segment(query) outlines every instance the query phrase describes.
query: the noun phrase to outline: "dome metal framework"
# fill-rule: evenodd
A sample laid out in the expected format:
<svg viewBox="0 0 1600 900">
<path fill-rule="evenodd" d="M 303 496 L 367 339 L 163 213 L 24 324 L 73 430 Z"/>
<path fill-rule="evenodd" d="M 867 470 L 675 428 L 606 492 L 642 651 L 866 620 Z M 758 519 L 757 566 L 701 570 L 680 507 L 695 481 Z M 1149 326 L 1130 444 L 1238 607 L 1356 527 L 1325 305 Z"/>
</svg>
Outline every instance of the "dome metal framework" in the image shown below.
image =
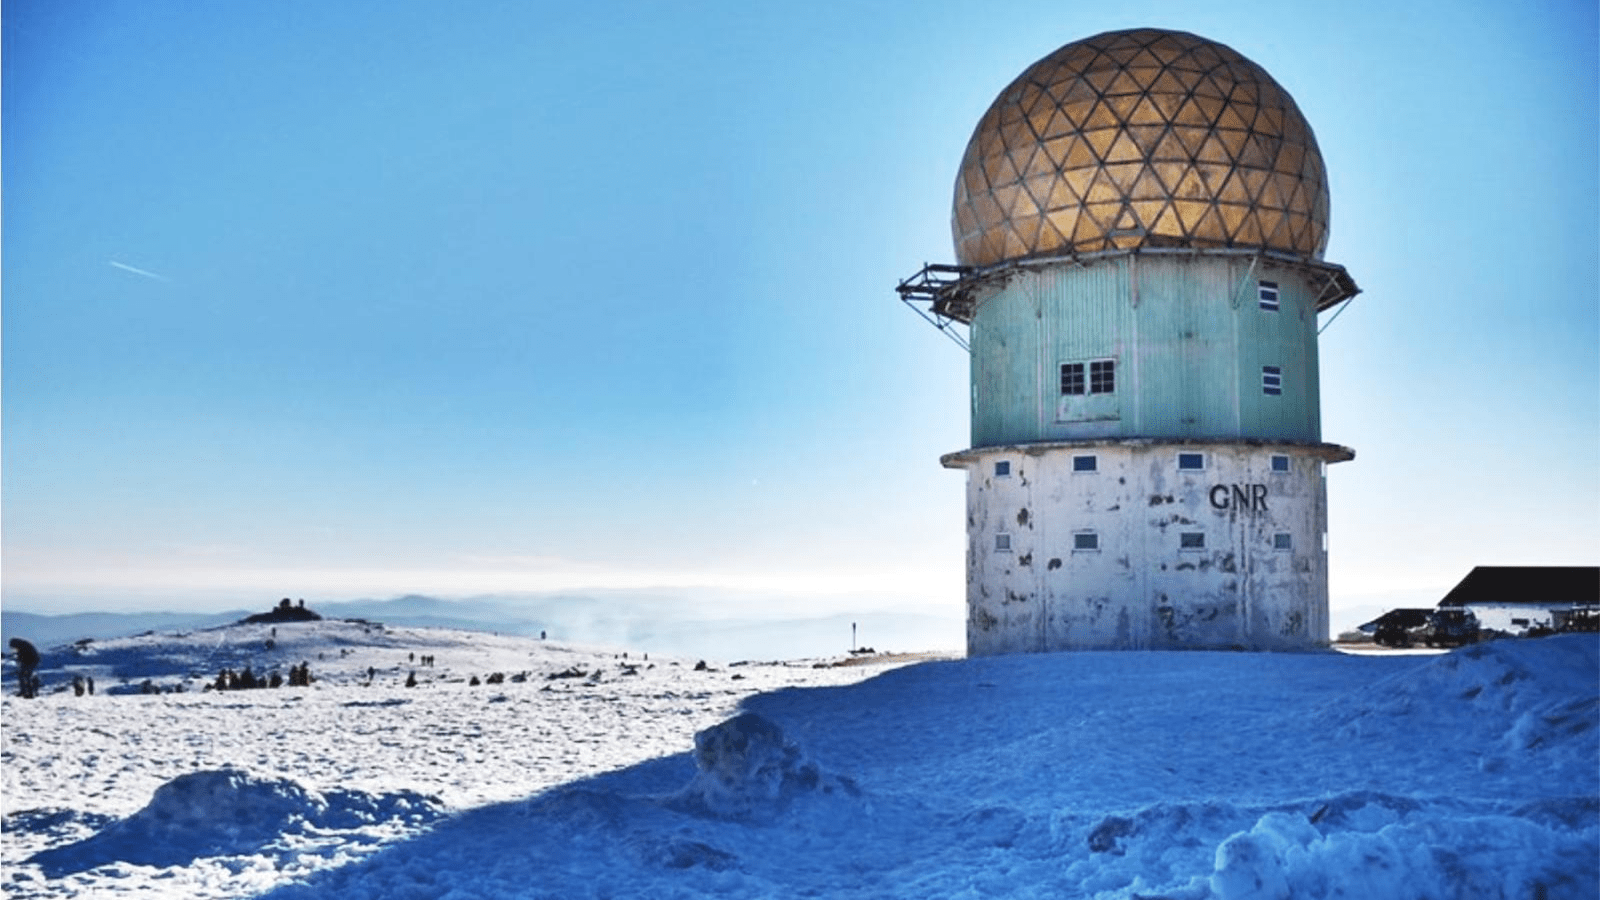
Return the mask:
<svg viewBox="0 0 1600 900">
<path fill-rule="evenodd" d="M 1023 258 L 1150 248 L 1260 249 L 1320 260 L 1327 242 L 1329 196 L 1324 165 L 1311 128 L 1288 93 L 1263 69 L 1226 46 L 1191 34 L 1155 28 L 1104 33 L 1063 47 L 1028 68 L 999 95 L 979 123 L 967 147 L 956 182 L 952 221 L 957 257 L 961 265 L 981 267 Z"/>
</svg>

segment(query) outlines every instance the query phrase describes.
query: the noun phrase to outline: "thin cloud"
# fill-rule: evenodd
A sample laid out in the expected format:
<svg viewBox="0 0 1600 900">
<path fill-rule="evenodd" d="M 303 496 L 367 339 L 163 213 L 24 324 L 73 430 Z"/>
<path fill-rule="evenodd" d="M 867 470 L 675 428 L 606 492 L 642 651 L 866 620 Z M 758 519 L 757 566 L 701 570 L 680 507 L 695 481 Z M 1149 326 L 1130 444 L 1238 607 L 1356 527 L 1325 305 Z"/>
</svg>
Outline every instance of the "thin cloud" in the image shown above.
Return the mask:
<svg viewBox="0 0 1600 900">
<path fill-rule="evenodd" d="M 127 264 L 114 260 L 108 260 L 109 265 L 118 269 L 137 275 L 159 281 L 166 282 L 171 279 L 161 274 Z"/>
</svg>

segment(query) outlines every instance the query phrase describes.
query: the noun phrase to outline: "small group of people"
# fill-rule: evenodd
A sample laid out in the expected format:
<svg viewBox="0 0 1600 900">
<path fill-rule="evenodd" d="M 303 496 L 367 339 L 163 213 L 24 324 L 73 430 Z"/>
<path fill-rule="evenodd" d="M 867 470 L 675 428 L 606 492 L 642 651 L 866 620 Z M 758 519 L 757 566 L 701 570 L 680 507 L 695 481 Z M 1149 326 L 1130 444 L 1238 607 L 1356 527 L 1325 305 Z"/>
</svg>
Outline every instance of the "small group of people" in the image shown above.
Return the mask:
<svg viewBox="0 0 1600 900">
<path fill-rule="evenodd" d="M 412 652 L 407 655 L 410 662 L 418 663 L 424 667 L 434 667 L 436 658 L 432 655 L 423 655 L 418 659 L 417 654 Z"/>
<path fill-rule="evenodd" d="M 36 672 L 42 659 L 40 653 L 31 642 L 18 638 L 12 638 L 8 642 L 16 658 L 19 696 L 28 699 L 37 698 L 43 682 Z M 95 694 L 94 677 L 74 673 L 71 684 L 76 697 Z"/>
<path fill-rule="evenodd" d="M 258 678 L 248 665 L 242 671 L 236 672 L 227 668 L 220 670 L 218 676 L 211 685 L 212 689 L 219 691 L 249 689 L 272 686 L 269 678 Z"/>
<path fill-rule="evenodd" d="M 222 669 L 215 680 L 208 687 L 216 691 L 264 688 L 280 688 L 286 683 L 284 677 L 276 671 L 267 676 L 256 676 L 250 667 L 246 666 L 241 672 L 236 673 L 226 668 Z M 310 673 L 308 661 L 290 668 L 286 684 L 291 687 L 308 687 L 313 679 Z"/>
</svg>

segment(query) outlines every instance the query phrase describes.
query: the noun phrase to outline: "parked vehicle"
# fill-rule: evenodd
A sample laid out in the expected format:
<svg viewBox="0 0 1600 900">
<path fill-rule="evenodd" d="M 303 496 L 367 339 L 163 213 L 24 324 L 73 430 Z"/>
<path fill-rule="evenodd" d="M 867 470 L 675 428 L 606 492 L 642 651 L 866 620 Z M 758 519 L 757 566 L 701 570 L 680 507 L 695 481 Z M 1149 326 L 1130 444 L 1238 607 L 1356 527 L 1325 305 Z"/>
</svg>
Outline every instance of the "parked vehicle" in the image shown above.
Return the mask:
<svg viewBox="0 0 1600 900">
<path fill-rule="evenodd" d="M 1569 611 L 1556 617 L 1556 632 L 1600 632 L 1600 604 L 1577 604 Z"/>
<path fill-rule="evenodd" d="M 1479 621 L 1472 611 L 1466 609 L 1450 607 L 1437 609 L 1429 617 L 1429 622 L 1424 634 L 1424 643 L 1430 647 L 1453 647 L 1476 643 L 1479 638 Z"/>
</svg>

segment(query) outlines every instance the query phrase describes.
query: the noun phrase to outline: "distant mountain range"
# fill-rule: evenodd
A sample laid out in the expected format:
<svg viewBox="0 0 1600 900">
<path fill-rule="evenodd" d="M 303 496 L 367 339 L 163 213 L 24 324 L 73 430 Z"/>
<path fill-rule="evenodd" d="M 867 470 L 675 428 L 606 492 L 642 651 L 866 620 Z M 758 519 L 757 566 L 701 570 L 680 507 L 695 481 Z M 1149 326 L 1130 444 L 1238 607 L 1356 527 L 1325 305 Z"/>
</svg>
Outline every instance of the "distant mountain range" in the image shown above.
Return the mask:
<svg viewBox="0 0 1600 900">
<path fill-rule="evenodd" d="M 308 604 L 325 617 L 366 619 L 400 626 L 449 628 L 532 636 L 546 633 L 552 639 L 715 659 L 783 659 L 837 654 L 850 650 L 853 630 L 858 645 L 885 651 L 950 650 L 964 645 L 963 624 L 957 609 L 945 616 L 895 610 L 865 609 L 858 613 L 808 609 L 804 598 L 743 595 L 726 592 L 609 591 L 591 594 L 497 595 L 456 600 L 414 595 L 385 600 L 368 599 Z M 213 613 L 76 613 L 56 616 L 0 609 L 0 640 L 20 636 L 43 648 L 88 638 L 103 639 L 144 633 L 201 629 L 232 623 L 271 607 L 267 602 L 261 608 Z"/>
<path fill-rule="evenodd" d="M 181 613 L 106 613 L 94 612 L 59 615 L 48 615 L 0 610 L 0 637 L 7 641 L 14 637 L 24 638 L 42 649 L 87 638 L 99 640 L 140 634 L 148 631 L 163 632 L 207 628 L 237 621 L 250 613 L 245 611 L 205 614 Z"/>
</svg>

